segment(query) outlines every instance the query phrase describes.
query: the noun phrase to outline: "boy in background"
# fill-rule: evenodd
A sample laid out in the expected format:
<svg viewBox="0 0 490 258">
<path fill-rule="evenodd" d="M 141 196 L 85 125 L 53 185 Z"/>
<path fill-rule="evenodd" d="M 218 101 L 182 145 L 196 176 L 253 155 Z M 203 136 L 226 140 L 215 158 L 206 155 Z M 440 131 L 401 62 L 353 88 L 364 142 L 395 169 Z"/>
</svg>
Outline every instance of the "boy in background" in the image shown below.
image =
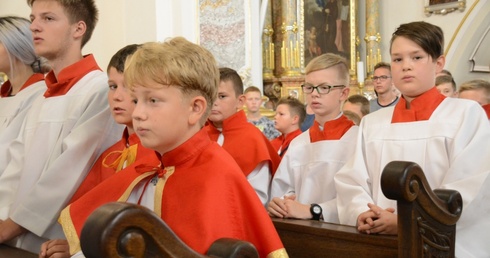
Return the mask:
<svg viewBox="0 0 490 258">
<path fill-rule="evenodd" d="M 319 220 L 335 223 L 339 222 L 336 200 L 336 194 L 333 177 L 352 155 L 354 151 L 358 128 L 352 121 L 342 114 L 341 108 L 342 104 L 347 98 L 349 94 L 349 83 L 350 79 L 348 65 L 346 59 L 338 55 L 328 53 L 317 57 L 311 60 L 305 69 L 306 75 L 302 88 L 307 100 L 315 114 L 315 121 L 311 128 L 295 138 L 291 143 L 287 152 L 283 158 L 271 184 L 271 200 L 267 207 L 271 216 L 282 218 L 310 219 Z"/>
<path fill-rule="evenodd" d="M 276 110 L 275 121 L 275 127 L 281 134 L 280 136 L 272 140 L 271 143 L 278 153 L 280 157 L 283 157 L 287 150 L 291 141 L 296 137 L 302 133 L 300 126 L 303 122 L 306 116 L 305 108 L 303 103 L 302 103 L 296 98 L 291 96 L 282 98 L 278 101 Z"/>
<path fill-rule="evenodd" d="M 396 106 L 382 109 L 363 118 L 358 138 L 356 150 L 353 157 L 335 176 L 335 184 L 338 194 L 338 210 L 341 224 L 356 225 L 360 232 L 376 234 L 397 234 L 396 201 L 385 198 L 380 185 L 381 173 L 386 165 L 393 160 L 411 161 L 417 163 L 425 173 L 431 189 L 454 189 L 461 193 L 463 200 L 463 212 L 457 224 L 456 247 L 456 257 L 490 257 L 490 247 L 487 242 L 490 237 L 490 226 L 487 215 L 490 205 L 490 164 L 487 157 L 490 152 L 490 125 L 481 107 L 474 102 L 453 98 L 448 98 L 439 93 L 435 86 L 435 76 L 444 67 L 445 59 L 443 55 L 444 37 L 441 28 L 425 22 L 414 22 L 401 25 L 393 34 L 390 48 L 393 79 L 402 96 Z"/>
<path fill-rule="evenodd" d="M 265 205 L 268 200 L 268 195 L 270 188 L 270 181 L 280 161 L 280 157 L 272 146 L 267 138 L 254 126 L 248 122 L 244 111 L 240 109 L 243 105 L 244 100 L 243 89 L 243 83 L 237 72 L 230 68 L 220 68 L 220 81 L 218 91 L 218 96 L 211 110 L 207 127 L 210 138 L 215 141 L 225 149 L 233 157 L 240 167 L 262 202 Z"/>
<path fill-rule="evenodd" d="M 474 100 L 478 102 L 484 109 L 486 113 L 488 118 L 490 119 L 490 82 L 482 79 L 474 79 L 476 80 L 471 80 L 463 83 L 460 87 L 459 92 L 459 98 L 466 99 Z"/>
<path fill-rule="evenodd" d="M 69 242 L 71 254 L 80 254 L 79 238 L 83 224 L 89 215 L 100 205 L 114 201 L 137 203 L 154 211 L 187 246 L 204 255 L 212 243 L 220 238 L 226 237 L 240 239 L 251 242 L 257 249 L 260 257 L 288 257 L 272 223 L 262 205 L 234 160 L 225 150 L 210 140 L 204 125 L 216 97 L 219 80 L 219 73 L 216 61 L 209 51 L 178 36 L 162 43 L 147 43 L 135 52 L 127 64 L 124 77 L 126 84 L 131 90 L 136 104 L 133 114 L 133 126 L 143 145 L 156 151 L 160 158 L 161 164 L 155 168 L 140 160 L 110 177 L 63 210 L 60 219 Z M 192 213 L 192 219 L 188 219 Z"/>
<path fill-rule="evenodd" d="M 436 80 L 435 84 L 438 91 L 443 95 L 447 97 L 458 97 L 458 92 L 456 89 L 456 84 L 452 76 L 444 74 L 443 74 L 436 76 Z"/>
<path fill-rule="evenodd" d="M 375 64 L 374 68 L 372 80 L 377 98 L 370 100 L 370 112 L 374 112 L 385 107 L 394 106 L 398 102 L 399 98 L 396 93 L 394 83 L 392 79 L 391 70 L 390 64 L 383 62 Z"/>
<path fill-rule="evenodd" d="M 245 99 L 245 105 L 247 109 L 246 113 L 248 122 L 252 123 L 254 125 L 270 140 L 277 138 L 281 133 L 274 127 L 274 122 L 260 113 L 260 108 L 263 102 L 261 91 L 257 87 L 253 86 L 250 86 L 245 89 L 244 93 Z"/>
</svg>

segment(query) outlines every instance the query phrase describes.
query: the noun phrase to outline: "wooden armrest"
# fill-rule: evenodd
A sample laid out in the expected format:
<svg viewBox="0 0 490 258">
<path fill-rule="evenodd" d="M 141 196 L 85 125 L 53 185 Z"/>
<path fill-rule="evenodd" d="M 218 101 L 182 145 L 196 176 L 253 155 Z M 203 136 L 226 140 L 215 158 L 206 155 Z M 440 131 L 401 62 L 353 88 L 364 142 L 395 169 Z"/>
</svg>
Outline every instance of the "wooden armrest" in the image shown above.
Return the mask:
<svg viewBox="0 0 490 258">
<path fill-rule="evenodd" d="M 35 254 L 21 249 L 4 244 L 0 244 L 0 257 L 11 258 L 37 258 L 39 254 Z"/>
<path fill-rule="evenodd" d="M 116 202 L 103 205 L 94 211 L 89 217 L 82 230 L 80 239 L 82 251 L 87 258 L 105 257 L 109 258 L 116 257 L 180 257 L 199 258 L 212 256 L 213 257 L 244 257 L 257 258 L 258 254 L 254 246 L 247 242 L 243 241 L 228 239 L 219 239 L 212 245 L 208 252 L 208 256 L 202 255 L 189 248 L 168 226 L 165 222 L 154 213 L 145 207 L 129 203 Z"/>
<path fill-rule="evenodd" d="M 397 200 L 398 223 L 399 257 L 454 257 L 455 246 L 456 224 L 462 212 L 462 196 L 455 190 L 440 189 L 432 191 L 422 170 L 416 163 L 401 161 L 393 161 L 388 164 L 383 171 L 381 178 L 381 184 L 382 190 L 385 196 L 390 199 Z"/>
</svg>

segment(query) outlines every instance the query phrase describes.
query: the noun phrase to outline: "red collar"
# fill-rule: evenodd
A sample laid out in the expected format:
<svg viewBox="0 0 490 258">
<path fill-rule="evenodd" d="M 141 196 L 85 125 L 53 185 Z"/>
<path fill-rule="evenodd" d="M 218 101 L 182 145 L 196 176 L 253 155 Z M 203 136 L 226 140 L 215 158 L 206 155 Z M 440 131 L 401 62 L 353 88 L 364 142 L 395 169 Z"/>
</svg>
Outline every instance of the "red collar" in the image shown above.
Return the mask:
<svg viewBox="0 0 490 258">
<path fill-rule="evenodd" d="M 49 72 L 46 77 L 46 83 L 48 88 L 44 95 L 46 98 L 65 95 L 77 82 L 87 74 L 92 71 L 101 70 L 97 64 L 92 54 L 86 55 L 83 59 L 65 68 L 58 74 L 58 79 L 55 75 L 53 70 Z"/>
<path fill-rule="evenodd" d="M 23 85 L 20 89 L 19 92 L 37 82 L 45 80 L 44 79 L 44 75 L 40 73 L 36 73 L 32 75 L 31 75 L 28 79 Z M 12 89 L 11 84 L 9 80 L 8 80 L 1 86 L 0 91 L 0 96 L 3 97 L 7 97 L 12 96 Z"/>
<path fill-rule="evenodd" d="M 312 125 L 309 130 L 310 139 L 311 143 L 324 140 L 339 140 L 351 127 L 355 125 L 352 121 L 348 119 L 345 115 L 341 115 L 340 117 L 334 120 L 327 121 L 323 126 L 323 132 L 320 128 L 320 124 L 315 120 L 313 125 Z"/>
<path fill-rule="evenodd" d="M 487 104 L 482 106 L 485 111 L 487 115 L 488 119 L 490 119 L 490 104 Z"/>
<path fill-rule="evenodd" d="M 410 102 L 410 107 L 411 108 L 407 109 L 407 103 L 404 97 L 400 98 L 399 102 L 395 106 L 393 115 L 392 119 L 392 123 L 408 122 L 421 121 L 428 120 L 432 114 L 439 105 L 445 98 L 445 96 L 438 92 L 437 88 L 434 87 L 419 96 L 414 99 Z"/>
</svg>

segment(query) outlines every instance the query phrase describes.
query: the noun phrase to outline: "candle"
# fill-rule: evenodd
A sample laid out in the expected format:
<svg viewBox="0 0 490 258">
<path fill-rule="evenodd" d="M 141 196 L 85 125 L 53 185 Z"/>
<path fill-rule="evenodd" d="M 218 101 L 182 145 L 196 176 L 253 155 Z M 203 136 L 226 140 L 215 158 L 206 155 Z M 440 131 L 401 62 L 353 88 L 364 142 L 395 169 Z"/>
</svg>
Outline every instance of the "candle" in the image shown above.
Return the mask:
<svg viewBox="0 0 490 258">
<path fill-rule="evenodd" d="M 357 74 L 358 82 L 360 83 L 364 83 L 365 78 L 364 75 L 365 74 L 364 71 L 364 65 L 362 61 L 358 62 L 357 63 Z"/>
</svg>

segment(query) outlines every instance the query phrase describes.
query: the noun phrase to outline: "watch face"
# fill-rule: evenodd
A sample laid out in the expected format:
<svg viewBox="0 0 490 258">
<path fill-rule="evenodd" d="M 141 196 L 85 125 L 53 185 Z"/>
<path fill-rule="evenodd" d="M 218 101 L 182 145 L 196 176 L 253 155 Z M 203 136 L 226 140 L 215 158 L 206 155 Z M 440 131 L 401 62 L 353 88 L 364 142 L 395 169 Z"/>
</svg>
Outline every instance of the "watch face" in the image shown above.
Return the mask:
<svg viewBox="0 0 490 258">
<path fill-rule="evenodd" d="M 321 208 L 318 206 L 313 206 L 313 212 L 316 214 L 320 214 L 321 212 Z"/>
</svg>

